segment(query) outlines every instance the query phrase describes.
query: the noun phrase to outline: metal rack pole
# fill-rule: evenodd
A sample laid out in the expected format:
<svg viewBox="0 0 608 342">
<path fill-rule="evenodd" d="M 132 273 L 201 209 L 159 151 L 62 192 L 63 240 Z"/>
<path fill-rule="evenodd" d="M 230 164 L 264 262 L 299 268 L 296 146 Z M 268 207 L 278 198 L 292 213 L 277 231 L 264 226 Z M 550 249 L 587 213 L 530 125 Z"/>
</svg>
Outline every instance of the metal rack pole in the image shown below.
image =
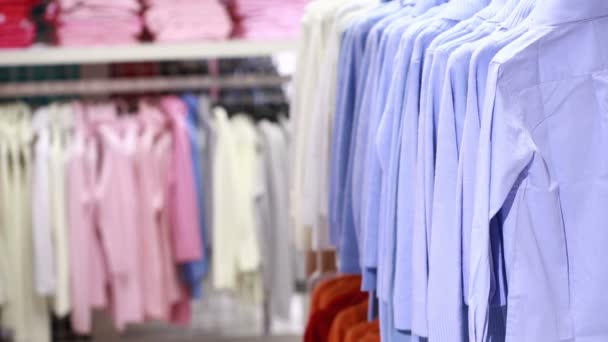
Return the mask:
<svg viewBox="0 0 608 342">
<path fill-rule="evenodd" d="M 130 94 L 172 91 L 182 91 L 199 89 L 222 88 L 272 87 L 282 85 L 290 80 L 290 76 L 248 75 L 219 77 L 199 76 L 158 77 L 140 78 L 94 79 L 14 83 L 0 85 L 0 98 L 12 98 L 37 96 L 84 95 L 82 96 L 126 93 Z"/>
</svg>

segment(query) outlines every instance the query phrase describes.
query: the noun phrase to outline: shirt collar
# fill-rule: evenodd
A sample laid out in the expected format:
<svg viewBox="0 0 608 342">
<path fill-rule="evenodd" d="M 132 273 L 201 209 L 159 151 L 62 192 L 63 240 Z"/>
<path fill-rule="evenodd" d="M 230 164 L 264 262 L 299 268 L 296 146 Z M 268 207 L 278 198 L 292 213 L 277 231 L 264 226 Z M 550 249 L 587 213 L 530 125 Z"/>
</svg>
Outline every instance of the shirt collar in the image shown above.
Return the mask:
<svg viewBox="0 0 608 342">
<path fill-rule="evenodd" d="M 446 9 L 441 13 L 440 17 L 447 19 L 461 21 L 465 19 L 469 18 L 480 11 L 487 6 L 491 2 L 488 0 L 454 0 L 449 2 L 448 3 Z"/>
<path fill-rule="evenodd" d="M 604 0 L 580 0 L 576 1 L 570 0 L 543 0 L 537 2 L 535 9 L 531 15 L 534 23 L 540 25 L 554 25 L 601 17 L 608 16 L 608 1 Z"/>
<path fill-rule="evenodd" d="M 433 7 L 440 5 L 448 1 L 446 0 L 420 0 L 416 2 L 413 12 L 415 16 L 418 16 L 423 14 Z"/>
</svg>

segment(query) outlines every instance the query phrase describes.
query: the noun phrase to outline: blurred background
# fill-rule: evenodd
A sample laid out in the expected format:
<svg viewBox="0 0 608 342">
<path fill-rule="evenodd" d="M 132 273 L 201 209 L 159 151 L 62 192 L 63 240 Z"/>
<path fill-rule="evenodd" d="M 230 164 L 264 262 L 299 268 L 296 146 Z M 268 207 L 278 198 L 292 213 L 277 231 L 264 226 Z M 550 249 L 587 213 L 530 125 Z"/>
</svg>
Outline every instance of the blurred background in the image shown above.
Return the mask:
<svg viewBox="0 0 608 342">
<path fill-rule="evenodd" d="M 289 117 L 292 76 L 296 69 L 297 39 L 307 0 L 0 0 L 0 231 L 0 341 L 301 341 L 307 315 L 309 276 L 336 268 L 332 253 L 303 253 L 294 248 L 289 216 L 290 147 L 293 129 Z"/>
</svg>

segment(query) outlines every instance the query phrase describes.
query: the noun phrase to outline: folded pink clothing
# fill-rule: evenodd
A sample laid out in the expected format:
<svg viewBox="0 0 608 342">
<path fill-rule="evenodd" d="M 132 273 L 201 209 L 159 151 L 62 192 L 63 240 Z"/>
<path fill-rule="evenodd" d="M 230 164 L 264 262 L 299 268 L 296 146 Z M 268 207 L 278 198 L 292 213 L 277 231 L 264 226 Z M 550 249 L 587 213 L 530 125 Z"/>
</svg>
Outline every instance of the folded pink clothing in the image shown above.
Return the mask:
<svg viewBox="0 0 608 342">
<path fill-rule="evenodd" d="M 139 35 L 143 29 L 143 24 L 140 22 L 122 21 L 100 20 L 92 20 L 90 21 L 80 20 L 78 21 L 72 21 L 68 23 L 59 25 L 56 29 L 57 34 L 84 35 L 98 34 L 113 35 Z"/>
<path fill-rule="evenodd" d="M 154 40 L 158 42 L 173 42 L 177 43 L 182 42 L 195 42 L 215 40 L 222 40 L 227 38 L 228 34 L 220 36 L 220 35 L 208 32 L 199 34 L 195 32 L 192 32 L 185 34 L 177 32 L 178 33 L 168 32 L 161 32 L 163 33 L 154 36 Z"/>
<path fill-rule="evenodd" d="M 215 0 L 143 0 L 142 2 L 145 6 L 149 7 L 162 6 L 172 6 L 179 7 L 183 6 L 203 4 L 214 3 L 221 3 L 221 1 Z"/>
<path fill-rule="evenodd" d="M 125 45 L 137 43 L 139 39 L 132 37 L 113 37 L 109 38 L 101 35 L 100 36 L 80 37 L 57 37 L 56 41 L 58 45 L 65 46 L 96 46 L 119 45 Z"/>
<path fill-rule="evenodd" d="M 66 10 L 71 9 L 75 7 L 82 6 L 93 6 L 104 7 L 102 6 L 119 8 L 127 10 L 135 11 L 139 11 L 141 7 L 140 3 L 136 0 L 55 0 L 55 4 L 59 7 L 60 10 Z"/>
<path fill-rule="evenodd" d="M 56 19 L 62 21 L 73 19 L 92 19 L 100 18 L 130 20 L 141 20 L 138 12 L 123 9 L 114 7 L 104 6 L 79 6 L 71 10 L 61 11 L 57 14 Z"/>
<path fill-rule="evenodd" d="M 152 7 L 145 12 L 144 16 L 146 24 L 152 31 L 158 25 L 169 22 L 178 22 L 183 20 L 192 21 L 198 21 L 200 26 L 201 25 L 209 26 L 206 22 L 207 18 L 216 18 L 230 22 L 230 19 L 228 13 L 224 7 L 218 3 L 214 2 L 205 5 L 201 4 L 194 6 L 183 7 L 179 6 L 172 7 L 170 6 L 162 6 Z"/>
<path fill-rule="evenodd" d="M 207 36 L 211 38 L 224 38 L 228 36 L 232 29 L 231 22 L 228 17 L 217 16 L 215 17 L 204 18 L 205 25 L 201 25 L 200 19 L 196 20 L 191 19 L 176 21 L 169 21 L 161 23 L 152 27 L 148 26 L 149 30 L 154 36 L 163 35 L 179 36 L 180 35 L 188 36 L 197 35 Z"/>
<path fill-rule="evenodd" d="M 201 2 L 201 3 L 191 7 L 173 7 L 163 6 L 151 7 L 145 14 L 145 20 L 146 26 L 157 41 L 188 41 L 210 39 L 222 39 L 228 37 L 232 29 L 232 22 L 226 10 L 222 5 L 215 1 Z"/>
<path fill-rule="evenodd" d="M 161 29 L 154 32 L 153 33 L 155 40 L 160 41 L 189 41 L 221 39 L 228 37 L 231 31 L 231 26 L 225 22 L 214 24 L 212 20 L 208 20 L 206 25 L 201 25 L 195 22 L 188 23 L 184 22 L 177 24 L 171 24 Z"/>
<path fill-rule="evenodd" d="M 232 34 L 236 37 L 251 39 L 294 37 L 298 34 L 300 26 L 300 22 L 309 0 L 294 0 L 287 3 L 279 0 L 229 0 L 228 7 L 231 15 L 235 20 L 235 28 Z"/>
</svg>

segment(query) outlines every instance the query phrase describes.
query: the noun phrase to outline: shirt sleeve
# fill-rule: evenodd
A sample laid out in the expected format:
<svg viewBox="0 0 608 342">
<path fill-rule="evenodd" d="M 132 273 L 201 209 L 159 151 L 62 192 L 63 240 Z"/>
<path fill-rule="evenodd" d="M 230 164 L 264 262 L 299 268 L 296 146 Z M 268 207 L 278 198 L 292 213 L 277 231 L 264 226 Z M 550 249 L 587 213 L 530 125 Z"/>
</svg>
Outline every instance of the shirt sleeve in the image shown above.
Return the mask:
<svg viewBox="0 0 608 342">
<path fill-rule="evenodd" d="M 494 266 L 490 241 L 490 221 L 500 210 L 517 180 L 531 160 L 534 152 L 533 140 L 524 128 L 521 118 L 522 111 L 514 97 L 504 88 L 500 88 L 500 64 L 493 63 L 489 72 L 487 97 L 484 105 L 477 158 L 477 167 L 475 191 L 475 200 L 471 238 L 469 305 L 469 332 L 472 341 L 485 341 L 488 333 L 490 299 L 494 288 L 493 280 Z"/>
<path fill-rule="evenodd" d="M 456 72 L 448 69 L 442 91 L 437 134 L 441 138 L 437 140 L 436 160 L 432 214 L 431 243 L 429 253 L 429 276 L 428 297 L 429 339 L 446 340 L 462 340 L 461 336 L 463 317 L 463 297 L 461 284 L 461 233 L 454 225 L 456 214 L 456 176 L 458 165 L 458 143 L 455 124 L 455 101 L 463 97 L 454 95 L 456 91 L 466 89 L 461 84 L 457 84 Z M 446 287 L 445 284 L 454 284 Z"/>
</svg>

